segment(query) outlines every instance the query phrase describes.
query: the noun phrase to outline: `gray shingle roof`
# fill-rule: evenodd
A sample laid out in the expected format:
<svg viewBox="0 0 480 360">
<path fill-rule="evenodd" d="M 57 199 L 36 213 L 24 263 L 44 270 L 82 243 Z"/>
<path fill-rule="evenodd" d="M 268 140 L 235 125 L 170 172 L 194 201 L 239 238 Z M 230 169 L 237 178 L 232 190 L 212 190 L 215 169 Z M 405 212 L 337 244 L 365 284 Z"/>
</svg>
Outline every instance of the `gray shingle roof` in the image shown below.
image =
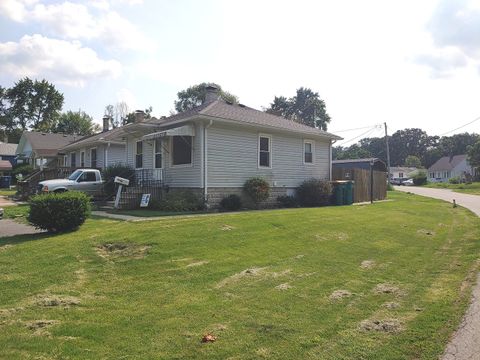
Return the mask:
<svg viewBox="0 0 480 360">
<path fill-rule="evenodd" d="M 123 129 L 121 128 L 123 127 L 119 127 L 110 130 L 89 136 L 83 137 L 78 140 L 68 144 L 60 149 L 65 150 L 70 150 L 78 148 L 84 146 L 95 144 L 103 140 L 104 138 L 109 137 L 114 137 L 116 133 L 121 133 Z"/>
<path fill-rule="evenodd" d="M 464 155 L 457 155 L 450 157 L 451 156 L 442 157 L 427 170 L 431 171 L 449 171 L 455 168 L 462 161 L 467 159 L 467 155 L 463 154 Z"/>
<path fill-rule="evenodd" d="M 13 156 L 15 155 L 18 144 L 6 143 L 0 142 L 0 156 L 2 155 L 9 156 Z"/>
<path fill-rule="evenodd" d="M 229 120 L 241 123 L 281 129 L 315 135 L 323 136 L 334 139 L 342 139 L 340 137 L 330 133 L 274 115 L 261 111 L 242 105 L 228 103 L 221 99 L 217 99 L 212 102 L 203 104 L 196 108 L 169 117 L 158 123 L 163 126 L 167 126 L 178 121 L 188 119 L 195 116 L 205 116 Z"/>
<path fill-rule="evenodd" d="M 34 151 L 39 150 L 56 150 L 81 138 L 83 136 L 73 135 L 69 135 L 58 133 L 49 133 L 35 132 L 24 132 L 23 136 L 29 141 Z"/>
</svg>

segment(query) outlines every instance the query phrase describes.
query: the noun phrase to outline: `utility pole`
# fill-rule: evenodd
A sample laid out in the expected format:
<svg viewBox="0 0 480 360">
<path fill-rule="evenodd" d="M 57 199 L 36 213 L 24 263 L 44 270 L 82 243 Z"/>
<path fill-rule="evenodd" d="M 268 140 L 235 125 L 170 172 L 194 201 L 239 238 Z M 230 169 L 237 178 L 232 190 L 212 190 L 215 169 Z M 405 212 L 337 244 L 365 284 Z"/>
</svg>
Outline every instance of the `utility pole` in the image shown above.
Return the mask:
<svg viewBox="0 0 480 360">
<path fill-rule="evenodd" d="M 387 173 L 388 171 L 387 177 L 388 181 L 388 185 L 390 185 L 390 160 L 389 145 L 387 129 L 387 125 L 386 122 L 384 122 L 385 134 L 386 149 L 387 155 Z"/>
</svg>

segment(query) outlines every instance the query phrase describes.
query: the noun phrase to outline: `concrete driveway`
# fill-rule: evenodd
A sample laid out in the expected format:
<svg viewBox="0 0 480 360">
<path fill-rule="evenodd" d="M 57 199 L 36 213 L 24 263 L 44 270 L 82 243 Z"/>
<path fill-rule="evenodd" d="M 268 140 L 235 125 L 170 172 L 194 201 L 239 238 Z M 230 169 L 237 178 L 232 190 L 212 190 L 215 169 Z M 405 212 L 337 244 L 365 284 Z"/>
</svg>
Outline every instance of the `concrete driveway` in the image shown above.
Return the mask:
<svg viewBox="0 0 480 360">
<path fill-rule="evenodd" d="M 471 304 L 465 315 L 459 328 L 454 335 L 447 347 L 442 357 L 442 360 L 468 360 L 480 359 L 480 273 L 477 277 L 477 283 L 473 290 Z M 406 192 L 410 192 L 415 194 L 447 201 L 452 203 L 455 198 L 457 205 L 462 206 L 470 210 L 480 217 L 480 196 L 453 192 L 452 190 L 446 189 L 439 189 L 418 187 L 396 186 L 395 190 Z"/>
</svg>

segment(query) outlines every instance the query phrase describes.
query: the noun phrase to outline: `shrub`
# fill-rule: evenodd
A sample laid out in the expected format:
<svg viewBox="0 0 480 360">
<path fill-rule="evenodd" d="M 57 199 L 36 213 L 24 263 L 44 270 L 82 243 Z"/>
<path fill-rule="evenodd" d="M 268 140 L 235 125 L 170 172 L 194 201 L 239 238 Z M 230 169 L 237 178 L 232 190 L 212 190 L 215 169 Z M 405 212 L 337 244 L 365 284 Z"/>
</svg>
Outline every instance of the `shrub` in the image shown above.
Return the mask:
<svg viewBox="0 0 480 360">
<path fill-rule="evenodd" d="M 16 165 L 12 171 L 12 179 L 14 179 L 14 182 L 21 180 L 34 171 L 33 167 L 31 165 L 27 164 L 19 164 L 21 165 Z"/>
<path fill-rule="evenodd" d="M 242 205 L 241 200 L 239 196 L 234 194 L 232 194 L 228 196 L 223 198 L 220 202 L 220 206 L 223 210 L 232 211 L 238 210 L 240 209 Z"/>
<path fill-rule="evenodd" d="M 414 175 L 413 180 L 414 185 L 418 185 L 417 186 L 421 185 L 425 185 L 427 182 L 427 174 L 425 171 L 421 170 L 416 174 Z"/>
<path fill-rule="evenodd" d="M 294 196 L 285 195 L 277 197 L 277 200 L 280 206 L 280 207 L 287 208 L 292 208 L 300 206 L 298 205 L 298 201 L 297 200 Z"/>
<path fill-rule="evenodd" d="M 38 228 L 46 230 L 50 232 L 61 232 L 74 230 L 84 223 L 90 212 L 90 199 L 85 193 L 74 191 L 71 192 L 43 194 L 34 196 L 29 200 L 30 208 L 28 217 L 28 221 Z"/>
<path fill-rule="evenodd" d="M 110 166 L 109 166 L 103 170 L 102 176 L 105 181 L 104 186 L 104 192 L 107 197 L 112 197 L 115 193 L 116 184 L 114 182 L 114 178 L 117 176 L 131 180 L 134 179 L 135 171 L 132 167 L 121 164 L 115 164 Z"/>
<path fill-rule="evenodd" d="M 387 191 L 395 191 L 395 190 L 392 184 L 390 183 L 388 183 L 387 186 Z"/>
<path fill-rule="evenodd" d="M 327 181 L 313 178 L 304 181 L 297 189 L 297 198 L 300 205 L 306 207 L 325 206 L 329 204 L 332 193 L 332 185 Z"/>
<path fill-rule="evenodd" d="M 198 211 L 204 209 L 204 204 L 203 199 L 195 194 L 191 191 L 172 191 L 174 192 L 167 193 L 164 199 L 155 204 L 157 209 L 159 210 L 176 212 L 189 211 Z"/>
<path fill-rule="evenodd" d="M 267 181 L 262 178 L 254 177 L 247 180 L 244 185 L 244 190 L 254 203 L 257 207 L 263 201 L 267 200 L 269 196 L 270 192 L 270 187 Z"/>
<path fill-rule="evenodd" d="M 457 175 L 457 177 L 453 177 L 449 179 L 449 183 L 452 184 L 458 184 L 460 183 L 460 179 Z"/>
</svg>

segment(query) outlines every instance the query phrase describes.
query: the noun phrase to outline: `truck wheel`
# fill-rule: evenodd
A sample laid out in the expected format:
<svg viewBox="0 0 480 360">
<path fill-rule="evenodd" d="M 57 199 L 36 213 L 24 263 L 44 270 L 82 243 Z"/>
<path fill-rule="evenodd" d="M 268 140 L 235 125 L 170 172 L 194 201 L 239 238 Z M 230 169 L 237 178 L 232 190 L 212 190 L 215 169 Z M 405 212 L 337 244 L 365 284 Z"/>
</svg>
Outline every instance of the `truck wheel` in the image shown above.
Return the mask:
<svg viewBox="0 0 480 360">
<path fill-rule="evenodd" d="M 66 189 L 57 189 L 59 190 L 55 190 L 54 193 L 63 193 L 67 191 Z"/>
</svg>

